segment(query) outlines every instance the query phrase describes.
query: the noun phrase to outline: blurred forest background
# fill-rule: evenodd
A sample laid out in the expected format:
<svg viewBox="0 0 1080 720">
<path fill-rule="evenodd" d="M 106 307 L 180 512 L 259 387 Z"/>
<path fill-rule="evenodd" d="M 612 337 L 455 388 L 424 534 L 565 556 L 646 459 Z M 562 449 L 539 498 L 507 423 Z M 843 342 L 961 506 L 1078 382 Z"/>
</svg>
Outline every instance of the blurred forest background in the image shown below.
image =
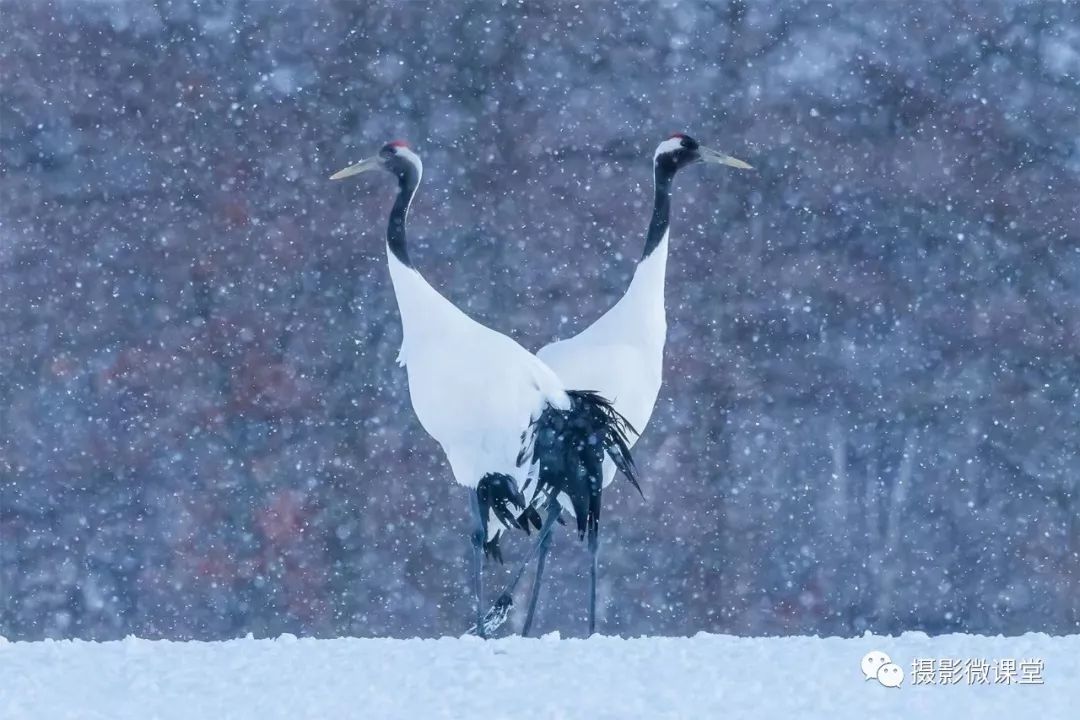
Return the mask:
<svg viewBox="0 0 1080 720">
<path fill-rule="evenodd" d="M 657 143 L 677 129 L 754 164 L 754 174 L 697 166 L 677 178 L 667 296 L 669 327 L 664 389 L 653 421 L 637 448 L 647 501 L 621 484 L 611 493 L 602 558 L 601 627 L 607 633 L 851 634 L 902 631 L 1003 633 L 1080 631 L 1080 6 L 1007 0 L 896 3 L 741 0 L 669 2 L 364 2 L 297 0 L 0 0 L 0 634 L 12 639 L 300 635 L 422 636 L 462 633 L 469 615 L 467 498 L 410 409 L 404 371 L 394 363 L 401 332 L 382 248 L 393 183 L 383 176 L 331 184 L 327 175 L 398 137 L 420 150 L 428 170 L 412 214 L 413 258 L 432 283 L 478 319 L 533 348 L 582 328 L 619 298 L 641 249 L 651 201 L 651 153 Z M 557 536 L 537 629 L 584 633 L 587 555 L 565 531 Z M 508 561 L 522 556 L 524 540 L 510 540 Z"/>
</svg>

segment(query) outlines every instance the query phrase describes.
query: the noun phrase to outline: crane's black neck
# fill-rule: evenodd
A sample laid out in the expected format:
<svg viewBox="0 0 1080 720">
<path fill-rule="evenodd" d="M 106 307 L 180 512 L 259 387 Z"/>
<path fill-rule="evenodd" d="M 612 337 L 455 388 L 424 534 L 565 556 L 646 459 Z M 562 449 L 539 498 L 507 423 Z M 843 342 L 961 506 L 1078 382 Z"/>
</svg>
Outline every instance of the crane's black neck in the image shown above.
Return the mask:
<svg viewBox="0 0 1080 720">
<path fill-rule="evenodd" d="M 656 163 L 654 170 L 654 182 L 655 190 L 653 211 L 646 239 L 642 260 L 648 258 L 659 245 L 668 230 L 670 217 L 671 195 L 671 189 L 677 168 L 666 163 Z"/>
<path fill-rule="evenodd" d="M 390 215 L 387 231 L 387 244 L 389 249 L 400 262 L 407 267 L 413 267 L 408 256 L 406 238 L 406 221 L 409 208 L 419 183 L 419 174 L 411 163 L 403 162 L 399 168 L 395 169 L 395 174 L 398 178 L 399 191 Z"/>
</svg>

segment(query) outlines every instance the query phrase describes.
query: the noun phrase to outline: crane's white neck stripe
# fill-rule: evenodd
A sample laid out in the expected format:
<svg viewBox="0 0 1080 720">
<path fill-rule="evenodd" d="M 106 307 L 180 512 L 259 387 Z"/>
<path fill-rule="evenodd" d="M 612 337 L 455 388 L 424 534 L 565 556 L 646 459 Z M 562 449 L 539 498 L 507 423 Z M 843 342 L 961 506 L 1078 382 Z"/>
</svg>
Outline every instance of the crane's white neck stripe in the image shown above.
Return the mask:
<svg viewBox="0 0 1080 720">
<path fill-rule="evenodd" d="M 682 138 L 678 136 L 667 139 L 658 145 L 654 154 L 654 162 L 661 155 L 676 151 L 682 147 Z"/>
<path fill-rule="evenodd" d="M 418 185 L 423 173 L 423 165 L 419 156 L 409 148 L 403 145 L 396 146 L 396 155 L 413 165 L 417 173 L 417 183 Z"/>
</svg>

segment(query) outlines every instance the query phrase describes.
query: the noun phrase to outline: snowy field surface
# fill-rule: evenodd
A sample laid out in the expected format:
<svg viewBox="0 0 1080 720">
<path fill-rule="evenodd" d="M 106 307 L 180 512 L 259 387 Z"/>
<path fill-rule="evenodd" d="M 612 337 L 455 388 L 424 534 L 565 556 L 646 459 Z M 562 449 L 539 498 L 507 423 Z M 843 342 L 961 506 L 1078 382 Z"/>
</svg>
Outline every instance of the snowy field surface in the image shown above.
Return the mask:
<svg viewBox="0 0 1080 720">
<path fill-rule="evenodd" d="M 978 717 L 1075 719 L 1080 698 L 1080 636 L 1052 637 L 1035 633 L 1013 638 L 954 635 L 931 638 L 918 632 L 896 638 L 867 636 L 859 639 L 743 638 L 702 634 L 692 638 L 501 639 L 484 643 L 474 638 L 425 640 L 355 639 L 247 639 L 216 643 L 151 641 L 0 643 L 0 716 L 6 720 L 69 718 L 185 718 L 290 718 L 714 718 L 899 718 Z M 912 685 L 912 662 L 917 659 L 972 661 L 993 666 L 1004 660 L 1042 660 L 1041 684 L 997 683 L 992 671 L 989 684 L 943 683 Z M 870 650 L 887 653 L 906 675 L 900 688 L 889 688 L 864 677 L 859 663 Z"/>
</svg>

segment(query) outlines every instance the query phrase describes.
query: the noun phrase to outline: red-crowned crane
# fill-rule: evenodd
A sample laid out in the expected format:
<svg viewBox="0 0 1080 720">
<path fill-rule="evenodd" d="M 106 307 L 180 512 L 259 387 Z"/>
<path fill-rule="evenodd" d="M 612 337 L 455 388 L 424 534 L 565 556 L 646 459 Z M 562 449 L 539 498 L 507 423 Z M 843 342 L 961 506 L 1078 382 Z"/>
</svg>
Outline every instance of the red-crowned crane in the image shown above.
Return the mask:
<svg viewBox="0 0 1080 720">
<path fill-rule="evenodd" d="M 403 339 L 398 361 L 406 368 L 411 402 L 422 427 L 442 446 L 456 482 L 468 488 L 472 518 L 473 575 L 478 633 L 483 637 L 483 566 L 485 553 L 498 558 L 498 535 L 505 526 L 528 530 L 530 520 L 540 525 L 536 512 L 523 514 L 527 504 L 521 490 L 532 474 L 539 486 L 578 495 L 577 486 L 600 485 L 604 453 L 632 479 L 633 471 L 625 422 L 600 395 L 589 392 L 567 391 L 554 372 L 510 338 L 476 322 L 436 291 L 413 266 L 406 247 L 407 213 L 422 176 L 422 161 L 405 143 L 397 140 L 384 145 L 376 155 L 331 175 L 334 180 L 381 168 L 397 178 L 398 194 L 390 214 L 387 232 L 387 262 L 402 321 Z"/>
<path fill-rule="evenodd" d="M 741 169 L 752 169 L 747 163 L 703 146 L 686 134 L 677 133 L 659 144 L 653 155 L 654 206 L 645 241 L 644 250 L 627 291 L 613 307 L 577 335 L 545 346 L 537 354 L 568 388 L 588 388 L 609 399 L 616 410 L 639 434 L 649 422 L 661 386 L 666 327 L 664 292 L 668 247 L 672 184 L 678 170 L 696 163 L 714 163 Z M 617 465 L 605 459 L 602 484 L 591 491 L 586 505 L 578 498 L 556 495 L 553 502 L 544 495 L 542 484 L 532 507 L 548 502 L 549 512 L 559 513 L 563 508 L 576 516 L 579 534 L 587 532 L 591 561 L 589 611 L 589 635 L 595 631 L 597 556 L 599 543 L 598 524 L 602 489 L 613 480 Z M 527 634 L 532 624 L 551 531 L 546 527 L 539 540 L 536 576 L 522 633 Z M 488 618 L 491 625 L 501 622 L 511 603 L 512 583 Z"/>
</svg>

